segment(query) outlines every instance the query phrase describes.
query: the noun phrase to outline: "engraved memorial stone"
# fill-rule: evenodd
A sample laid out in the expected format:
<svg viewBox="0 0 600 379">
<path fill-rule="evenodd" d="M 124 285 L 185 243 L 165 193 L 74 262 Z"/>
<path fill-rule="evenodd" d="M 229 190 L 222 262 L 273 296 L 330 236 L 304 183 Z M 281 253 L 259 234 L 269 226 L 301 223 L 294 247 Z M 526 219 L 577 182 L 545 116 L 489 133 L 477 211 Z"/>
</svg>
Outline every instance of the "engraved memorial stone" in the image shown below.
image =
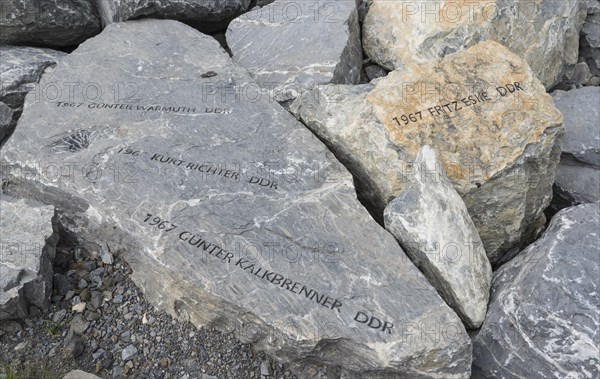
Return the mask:
<svg viewBox="0 0 600 379">
<path fill-rule="evenodd" d="M 279 0 L 261 8 L 256 8 L 232 21 L 228 27 L 227 40 L 233 54 L 234 61 L 247 69 L 258 84 L 271 92 L 271 96 L 277 101 L 291 100 L 313 85 L 330 83 L 357 84 L 360 80 L 362 65 L 362 52 L 357 7 L 355 1 L 337 1 L 323 0 L 301 1 Z"/>
<path fill-rule="evenodd" d="M 334 91 L 324 87 L 307 93 L 295 100 L 290 108 L 320 139 L 324 140 L 357 179 L 361 196 L 365 202 L 371 205 L 374 216 L 380 218 L 386 205 L 399 194 L 409 178 L 415 157 L 422 146 L 430 145 L 438 154 L 445 171 L 464 201 L 482 240 L 492 265 L 508 250 L 523 243 L 543 220 L 543 211 L 550 202 L 552 185 L 560 151 L 557 138 L 562 132 L 562 117 L 525 61 L 498 43 L 486 41 L 471 48 L 422 65 L 402 67 L 366 85 L 352 86 L 337 86 Z"/>
<path fill-rule="evenodd" d="M 92 38 L 68 56 L 52 72 L 44 73 L 40 83 L 97 82 L 102 96 L 92 100 L 77 92 L 72 100 L 38 101 L 29 93 L 25 109 L 14 134 L 2 150 L 3 171 L 7 177 L 3 187 L 10 193 L 44 199 L 56 205 L 63 225 L 76 232 L 83 244 L 106 243 L 110 253 L 121 254 L 133 269 L 132 278 L 152 304 L 196 325 L 209 325 L 236 334 L 241 340 L 295 365 L 315 363 L 338 365 L 355 374 L 424 377 L 469 378 L 472 345 L 460 320 L 406 256 L 392 236 L 378 225 L 357 200 L 351 176 L 316 137 L 280 106 L 257 91 L 250 100 L 242 96 L 246 87 L 257 88 L 245 69 L 234 64 L 216 40 L 176 21 L 144 20 L 108 25 L 99 36 Z M 219 84 L 227 83 L 226 94 L 219 92 Z M 58 164 L 54 171 L 47 169 L 49 161 Z"/>
</svg>

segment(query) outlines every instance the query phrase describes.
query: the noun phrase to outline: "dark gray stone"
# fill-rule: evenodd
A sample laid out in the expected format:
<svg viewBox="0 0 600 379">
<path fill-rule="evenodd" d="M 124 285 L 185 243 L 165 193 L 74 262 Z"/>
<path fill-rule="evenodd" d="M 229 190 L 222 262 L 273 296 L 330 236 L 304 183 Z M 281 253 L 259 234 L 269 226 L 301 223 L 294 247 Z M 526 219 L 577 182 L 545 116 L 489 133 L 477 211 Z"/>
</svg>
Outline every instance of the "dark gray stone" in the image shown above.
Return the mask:
<svg viewBox="0 0 600 379">
<path fill-rule="evenodd" d="M 597 235 L 600 230 L 599 203 L 594 203 L 566 209 L 556 214 L 543 236 L 498 270 L 495 274 L 487 317 L 480 331 L 474 339 L 474 355 L 473 378 L 511 378 L 524 377 L 557 378 L 599 378 L 599 352 L 597 340 L 600 324 L 598 302 L 600 240 Z"/>
<path fill-rule="evenodd" d="M 580 58 L 586 61 L 592 74 L 596 76 L 600 76 L 600 2 L 592 0 L 587 2 L 588 7 L 587 12 L 587 17 L 581 30 L 580 51 Z"/>
<path fill-rule="evenodd" d="M 82 246 L 95 251 L 90 240 L 106 242 L 112 252 L 118 252 L 130 265 L 134 280 L 152 304 L 194 324 L 215 326 L 288 362 L 338 365 L 367 377 L 388 376 L 468 378 L 472 346 L 460 320 L 433 289 L 387 231 L 379 226 L 357 200 L 352 177 L 316 137 L 279 105 L 264 97 L 249 101 L 212 91 L 218 83 L 227 84 L 228 93 L 238 93 L 253 83 L 246 70 L 234 64 L 214 39 L 176 21 L 147 20 L 108 25 L 100 36 L 89 40 L 63 60 L 54 72 L 44 74 L 40 83 L 95 82 L 103 89 L 103 97 L 91 103 L 80 96 L 67 103 L 35 102 L 31 94 L 27 96 L 25 110 L 15 134 L 1 151 L 7 192 L 48 199 L 60 209 L 60 222 L 78 235 Z M 71 176 L 50 177 L 42 173 L 46 161 L 74 169 Z M 132 83 L 118 100 L 110 88 L 116 83 Z M 23 175 L 31 170 L 39 175 Z"/>
<path fill-rule="evenodd" d="M 1 101 L 0 104 L 0 144 L 9 136 L 12 131 L 11 125 L 13 116 L 13 110 Z"/>
<path fill-rule="evenodd" d="M 585 87 L 569 91 L 556 91 L 552 93 L 556 107 L 563 113 L 565 132 L 563 138 L 561 159 L 557 171 L 555 182 L 555 198 L 553 206 L 559 209 L 567 206 L 589 202 L 595 202 L 600 200 L 600 128 L 598 124 L 600 119 L 600 87 Z"/>
<path fill-rule="evenodd" d="M 2 17 L 0 19 L 0 44 L 24 44 L 38 46 L 45 46 L 62 47 L 76 45 L 97 34 L 101 29 L 101 24 L 99 16 L 93 3 L 87 0 L 3 0 L 0 4 Z"/>
<path fill-rule="evenodd" d="M 51 221 L 54 215 L 54 208 L 29 200 L 17 200 L 5 195 L 0 196 L 0 320 L 28 317 L 28 308 L 33 305 L 42 310 L 49 309 L 52 286 L 52 263 L 58 238 Z"/>
<path fill-rule="evenodd" d="M 384 77 L 388 74 L 387 70 L 376 64 L 371 64 L 373 65 L 369 65 L 364 68 L 366 75 L 369 81 L 382 77 Z"/>
<path fill-rule="evenodd" d="M 362 66 L 362 52 L 357 8 L 355 1 L 337 1 L 323 0 L 303 1 L 279 0 L 261 8 L 256 8 L 232 21 L 227 30 L 227 40 L 235 62 L 246 68 L 261 87 L 266 88 L 276 101 L 286 101 L 296 97 L 313 86 L 326 83 L 359 84 Z"/>
<path fill-rule="evenodd" d="M 569 91 L 556 91 L 551 94 L 554 100 L 555 105 L 563 114 L 565 133 L 562 139 L 562 145 L 563 155 L 568 154 L 572 156 L 583 163 L 595 166 L 600 166 L 600 128 L 599 124 L 600 116 L 600 87 L 586 87 Z"/>
<path fill-rule="evenodd" d="M 20 113 L 27 93 L 34 89 L 42 74 L 48 67 L 54 67 L 67 53 L 49 49 L 18 46 L 0 46 L 0 101 L 3 102 L 15 111 Z M 56 90 L 51 84 L 45 90 L 41 89 L 38 90 L 38 98 L 44 95 L 51 96 L 55 96 Z"/>
<path fill-rule="evenodd" d="M 190 0 L 184 1 L 170 0 L 94 0 L 100 14 L 104 26 L 114 22 L 120 22 L 140 18 L 174 19 L 185 22 L 205 32 L 225 29 L 228 22 L 232 19 L 248 10 L 252 0 Z"/>
</svg>

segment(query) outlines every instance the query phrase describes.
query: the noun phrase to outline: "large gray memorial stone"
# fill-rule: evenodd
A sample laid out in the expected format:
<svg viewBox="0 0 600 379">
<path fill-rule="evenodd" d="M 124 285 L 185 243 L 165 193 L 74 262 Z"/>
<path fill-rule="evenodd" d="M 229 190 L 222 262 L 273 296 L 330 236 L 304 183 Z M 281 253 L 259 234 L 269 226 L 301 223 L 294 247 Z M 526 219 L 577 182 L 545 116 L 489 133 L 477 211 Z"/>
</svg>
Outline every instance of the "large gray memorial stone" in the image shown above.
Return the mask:
<svg viewBox="0 0 600 379">
<path fill-rule="evenodd" d="M 43 77 L 40 84 L 73 82 L 96 83 L 101 97 L 74 91 L 72 99 L 38 102 L 29 94 L 23 115 L 2 153 L 7 192 L 44 199 L 57 205 L 64 223 L 85 239 L 94 237 L 113 253 L 122 253 L 133 269 L 133 278 L 153 304 L 197 325 L 210 325 L 226 330 L 285 361 L 298 365 L 317 362 L 342 366 L 349 371 L 370 377 L 393 376 L 467 378 L 470 371 L 471 343 L 459 319 L 409 260 L 391 235 L 380 227 L 357 200 L 351 176 L 324 145 L 282 108 L 257 91 L 250 101 L 241 95 L 252 81 L 245 70 L 234 64 L 214 39 L 176 21 L 148 20 L 109 25 L 100 36 L 87 41 Z"/>
</svg>

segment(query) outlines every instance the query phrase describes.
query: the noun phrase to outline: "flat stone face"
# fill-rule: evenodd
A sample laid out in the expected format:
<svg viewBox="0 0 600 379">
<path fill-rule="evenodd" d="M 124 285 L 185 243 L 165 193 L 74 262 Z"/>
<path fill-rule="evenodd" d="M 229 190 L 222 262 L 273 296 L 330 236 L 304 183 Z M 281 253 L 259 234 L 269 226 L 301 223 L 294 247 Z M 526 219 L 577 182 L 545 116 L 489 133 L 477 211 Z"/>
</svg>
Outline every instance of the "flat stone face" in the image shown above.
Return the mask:
<svg viewBox="0 0 600 379">
<path fill-rule="evenodd" d="M 208 325 L 235 332 L 239 338 L 292 363 L 317 362 L 342 366 L 350 371 L 467 379 L 470 370 L 471 344 L 458 318 L 411 263 L 391 235 L 381 228 L 358 202 L 350 174 L 337 162 L 325 146 L 281 107 L 266 97 L 251 101 L 235 96 L 253 83 L 245 70 L 234 64 L 214 39 L 177 22 L 149 20 L 110 25 L 59 63 L 54 71 L 43 76 L 41 83 L 93 82 L 102 88 L 102 98 L 92 100 L 80 94 L 73 101 L 39 102 L 30 94 L 16 131 L 2 151 L 8 192 L 43 198 L 58 205 L 72 229 L 106 243 L 112 253 L 121 252 L 133 269 L 133 278 L 153 304 L 197 325 Z M 50 161 L 72 171 L 53 176 L 43 171 Z M 217 83 L 228 83 L 227 98 L 217 91 Z M 118 83 L 124 86 L 117 99 L 111 88 Z M 32 169 L 36 175 L 20 178 Z"/>
<path fill-rule="evenodd" d="M 67 55 L 66 53 L 59 51 L 48 49 L 19 46 L 0 46 L 0 100 L 16 111 L 20 111 L 23 105 L 25 99 L 25 95 L 34 88 L 44 70 L 55 65 L 63 57 Z M 45 91 L 50 98 L 57 95 L 56 88 L 49 84 Z"/>
<path fill-rule="evenodd" d="M 598 277 L 600 245 L 598 235 L 600 229 L 599 206 L 597 202 L 566 209 L 556 214 L 542 237 L 498 270 L 494 277 L 488 314 L 481 330 L 474 340 L 474 355 L 473 378 L 506 377 L 530 377 L 532 372 L 544 378 L 597 378 L 599 374 L 599 351 L 597 341 L 600 324 L 598 302 Z"/>
<path fill-rule="evenodd" d="M 391 70 L 409 64 L 419 64 L 433 58 L 439 58 L 467 48 L 485 40 L 492 40 L 504 44 L 512 51 L 526 60 L 539 80 L 548 88 L 559 82 L 563 67 L 577 63 L 579 34 L 586 12 L 579 0 L 560 1 L 548 0 L 525 2 L 513 0 L 496 0 L 476 2 L 443 0 L 432 2 L 425 0 L 406 2 L 402 1 L 374 0 L 371 4 L 364 23 L 363 41 L 366 54 L 377 63 Z"/>
<path fill-rule="evenodd" d="M 332 90 L 320 87 L 319 92 L 309 92 L 294 102 L 290 110 L 322 139 L 350 169 L 361 184 L 367 200 L 378 214 L 402 190 L 411 174 L 412 164 L 420 148 L 428 144 L 438 152 L 441 163 L 457 191 L 462 197 L 479 232 L 489 259 L 493 264 L 507 250 L 529 236 L 529 228 L 539 220 L 551 197 L 551 188 L 559 155 L 558 137 L 562 132 L 562 117 L 527 65 L 525 61 L 495 42 L 488 41 L 466 50 L 426 64 L 401 68 L 368 85 Z"/>
<path fill-rule="evenodd" d="M 184 1 L 170 0 L 94 0 L 99 11 L 104 25 L 116 22 L 121 22 L 137 18 L 148 18 L 173 19 L 188 22 L 201 29 L 210 29 L 212 24 L 227 21 L 245 12 L 250 5 L 251 0 L 188 0 Z M 222 24 L 220 29 L 225 29 L 226 24 Z"/>
<path fill-rule="evenodd" d="M 54 207 L 45 205 L 29 200 L 17 200 L 5 195 L 0 196 L 0 320 L 28 317 L 30 306 L 34 306 L 41 310 L 45 310 L 49 307 L 52 288 L 52 262 L 58 237 L 54 231 L 51 221 L 54 214 Z"/>
<path fill-rule="evenodd" d="M 362 65 L 362 52 L 357 8 L 355 1 L 333 1 L 327 0 L 295 1 L 283 0 L 274 2 L 261 8 L 256 8 L 232 21 L 227 29 L 227 40 L 233 54 L 234 61 L 247 69 L 258 84 L 272 92 L 272 96 L 279 102 L 294 98 L 314 85 L 330 83 L 357 84 L 360 80 Z"/>
<path fill-rule="evenodd" d="M 4 0 L 0 5 L 3 15 L 0 21 L 0 44 L 23 44 L 61 47 L 66 46 L 76 45 L 100 32 L 101 28 L 100 18 L 92 1 L 82 0 L 47 0 L 43 1 L 33 0 Z"/>
<path fill-rule="evenodd" d="M 478 328 L 485 318 L 492 275 L 492 270 L 480 238 L 463 201 L 443 171 L 434 150 L 425 145 L 419 153 L 415 162 L 415 172 L 410 184 L 386 208 L 384 214 L 386 229 L 392 233 L 406 250 L 411 259 L 425 274 L 444 299 L 455 311 L 469 328 Z"/>
<path fill-rule="evenodd" d="M 600 117 L 600 87 L 583 87 L 585 88 L 576 89 L 569 91 L 556 91 L 551 94 L 553 98 L 555 105 L 563 114 L 564 122 L 565 134 L 562 140 L 562 154 L 569 154 L 581 162 L 587 164 L 600 167 L 600 128 L 598 124 Z"/>
</svg>

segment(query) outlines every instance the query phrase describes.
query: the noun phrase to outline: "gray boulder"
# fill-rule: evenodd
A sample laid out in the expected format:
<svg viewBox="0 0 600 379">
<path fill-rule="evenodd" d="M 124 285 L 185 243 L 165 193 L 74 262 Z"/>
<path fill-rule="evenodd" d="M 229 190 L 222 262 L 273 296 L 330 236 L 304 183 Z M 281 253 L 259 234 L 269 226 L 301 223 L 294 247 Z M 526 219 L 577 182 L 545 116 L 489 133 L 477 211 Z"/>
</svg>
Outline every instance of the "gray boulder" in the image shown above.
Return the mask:
<svg viewBox="0 0 600 379">
<path fill-rule="evenodd" d="M 585 20 L 586 10 L 580 0 L 566 0 L 562 1 L 548 0 L 526 1 L 517 0 L 461 1 L 404 1 L 372 0 L 365 19 L 363 30 L 363 41 L 365 52 L 373 61 L 390 70 L 413 64 L 421 64 L 433 58 L 439 58 L 464 49 L 486 40 L 492 40 L 502 44 L 527 61 L 537 78 L 549 89 L 559 82 L 564 69 L 578 63 L 579 32 Z"/>
<path fill-rule="evenodd" d="M 492 270 L 479 235 L 463 201 L 444 172 L 434 150 L 426 145 L 421 150 L 416 159 L 413 179 L 403 192 L 386 207 L 384 214 L 385 226 L 401 244 L 413 262 L 421 269 L 449 306 L 453 308 L 469 328 L 478 328 L 485 318 L 492 275 Z"/>
<path fill-rule="evenodd" d="M 0 20 L 0 44 L 25 44 L 39 46 L 61 47 L 77 45 L 100 32 L 101 24 L 99 16 L 93 3 L 86 0 L 3 0 L 0 4 L 2 16 Z"/>
<path fill-rule="evenodd" d="M 427 144 L 435 149 L 449 178 L 464 201 L 482 240 L 490 262 L 495 265 L 505 252 L 515 248 L 519 251 L 531 241 L 538 226 L 545 223 L 543 212 L 549 204 L 552 196 L 552 185 L 560 153 L 559 137 L 562 133 L 562 117 L 524 59 L 494 41 L 485 41 L 466 50 L 419 65 L 408 65 L 368 84 L 352 86 L 329 85 L 314 89 L 296 99 L 290 106 L 290 111 L 318 136 L 352 172 L 356 179 L 361 200 L 370 206 L 373 215 L 381 220 L 385 206 L 398 195 L 409 180 L 411 167 L 421 147 Z"/>
<path fill-rule="evenodd" d="M 120 22 L 138 18 L 148 18 L 171 19 L 182 21 L 192 25 L 205 32 L 224 29 L 230 20 L 248 10 L 252 0 L 189 0 L 185 1 L 171 0 L 94 0 L 99 12 L 104 26 L 114 22 Z"/>
<path fill-rule="evenodd" d="M 10 135 L 12 122 L 13 112 L 11 108 L 4 104 L 5 103 L 0 102 L 0 144 Z"/>
<path fill-rule="evenodd" d="M 587 17 L 581 30 L 580 53 L 580 59 L 584 59 L 587 63 L 592 74 L 596 76 L 600 76 L 600 3 L 597 1 L 588 1 Z"/>
<path fill-rule="evenodd" d="M 598 378 L 600 365 L 598 343 L 600 323 L 598 300 L 600 249 L 598 234 L 600 229 L 599 204 L 595 203 L 566 209 L 556 214 L 543 236 L 498 270 L 495 274 L 487 317 L 480 331 L 474 339 L 474 353 L 473 378 L 507 378 L 528 377 L 553 378 Z"/>
<path fill-rule="evenodd" d="M 49 200 L 60 210 L 60 223 L 80 238 L 83 247 L 106 243 L 110 252 L 121 255 L 133 269 L 132 278 L 153 305 L 193 324 L 219 327 L 293 365 L 315 363 L 342 366 L 355 374 L 422 377 L 468 378 L 472 346 L 461 322 L 407 257 L 392 236 L 379 226 L 357 200 L 350 174 L 313 135 L 279 105 L 262 96 L 251 102 L 235 95 L 240 88 L 256 87 L 245 69 L 235 65 L 214 39 L 176 21 L 146 20 L 108 25 L 99 36 L 89 40 L 61 62 L 54 71 L 45 73 L 39 83 L 94 82 L 102 89 L 102 97 L 90 102 L 81 94 L 72 99 L 36 102 L 30 93 L 15 134 L 1 151 L 7 192 Z M 114 100 L 114 83 L 132 83 L 120 99 Z M 49 175 L 46 162 L 52 162 L 64 171 Z M 218 90 L 220 85 L 226 85 L 226 97 Z"/>
<path fill-rule="evenodd" d="M 555 202 L 560 200 L 561 205 L 554 204 L 557 208 L 589 202 L 595 202 L 600 200 L 600 128 L 598 124 L 600 117 L 600 87 L 586 87 L 569 91 L 556 91 L 551 94 L 557 108 L 563 113 L 565 132 L 563 138 L 561 159 L 557 171 L 555 183 L 555 194 L 558 198 Z"/>
<path fill-rule="evenodd" d="M 67 54 L 63 52 L 49 49 L 38 48 L 19 46 L 0 46 L 0 101 L 5 103 L 15 111 L 20 113 L 25 99 L 25 95 L 31 90 L 36 89 L 36 85 L 43 72 L 48 68 L 56 65 Z M 37 96 L 39 101 L 43 97 L 54 97 L 58 95 L 58 91 L 67 90 L 69 88 L 59 88 L 55 85 L 49 83 L 46 88 L 38 88 Z"/>
<path fill-rule="evenodd" d="M 362 51 L 357 7 L 355 1 L 332 1 L 328 0 L 302 1 L 279 0 L 261 8 L 256 8 L 232 21 L 227 30 L 227 40 L 235 62 L 246 68 L 261 87 L 268 89 L 275 101 L 283 101 L 292 99 L 314 85 L 331 83 L 356 84 L 360 81 L 362 66 Z"/>
<path fill-rule="evenodd" d="M 51 222 L 54 215 L 54 207 L 45 205 L 29 200 L 18 200 L 5 195 L 0 195 L 0 320 L 28 317 L 31 306 L 43 310 L 47 310 L 50 304 L 53 274 L 52 267 L 58 236 Z"/>
</svg>

